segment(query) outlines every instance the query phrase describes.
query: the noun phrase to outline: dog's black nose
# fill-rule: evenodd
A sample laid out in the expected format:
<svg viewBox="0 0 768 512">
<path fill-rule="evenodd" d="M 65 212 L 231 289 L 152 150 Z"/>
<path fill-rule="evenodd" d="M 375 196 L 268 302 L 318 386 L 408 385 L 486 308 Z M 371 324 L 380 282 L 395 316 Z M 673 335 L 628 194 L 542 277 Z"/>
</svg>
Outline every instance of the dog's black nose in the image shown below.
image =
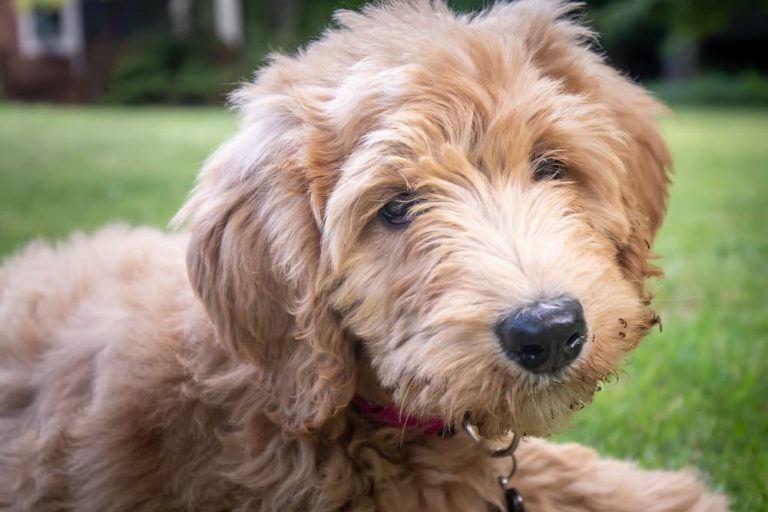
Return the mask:
<svg viewBox="0 0 768 512">
<path fill-rule="evenodd" d="M 586 339 L 586 325 L 582 307 L 579 301 L 568 297 L 539 301 L 528 305 L 512 313 L 497 324 L 495 331 L 507 355 L 513 360 L 526 369 L 537 373 L 552 372 L 568 365 L 579 355 Z"/>
</svg>

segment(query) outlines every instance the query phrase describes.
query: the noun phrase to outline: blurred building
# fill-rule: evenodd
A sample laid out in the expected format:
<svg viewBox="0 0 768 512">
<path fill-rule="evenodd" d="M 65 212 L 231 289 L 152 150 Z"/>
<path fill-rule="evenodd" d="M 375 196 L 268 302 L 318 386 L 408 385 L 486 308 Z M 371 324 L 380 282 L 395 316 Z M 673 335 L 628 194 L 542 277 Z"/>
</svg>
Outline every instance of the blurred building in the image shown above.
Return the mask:
<svg viewBox="0 0 768 512">
<path fill-rule="evenodd" d="M 63 0 L 57 3 L 24 2 L 17 0 L 0 0 L 0 75 L 5 96 L 13 99 L 64 102 L 91 102 L 100 100 L 108 86 L 116 61 L 132 37 L 150 27 L 156 31 L 163 31 L 179 39 L 193 37 L 194 0 L 170 0 L 163 2 L 148 0 Z M 224 47 L 236 52 L 243 43 L 243 26 L 241 0 L 209 0 L 210 31 Z"/>
</svg>

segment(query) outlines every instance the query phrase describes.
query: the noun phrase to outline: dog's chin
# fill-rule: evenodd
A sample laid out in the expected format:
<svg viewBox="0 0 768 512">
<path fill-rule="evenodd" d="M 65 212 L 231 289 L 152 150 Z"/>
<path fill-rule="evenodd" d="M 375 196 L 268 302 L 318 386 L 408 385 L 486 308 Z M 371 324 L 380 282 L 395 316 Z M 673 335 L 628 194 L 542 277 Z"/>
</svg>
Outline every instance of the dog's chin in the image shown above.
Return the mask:
<svg viewBox="0 0 768 512">
<path fill-rule="evenodd" d="M 520 414 L 513 416 L 498 416 L 485 413 L 478 415 L 469 412 L 470 422 L 476 426 L 481 436 L 490 439 L 500 438 L 512 432 L 523 436 L 546 437 L 565 429 L 569 424 L 574 411 L 556 411 L 524 411 Z M 546 414 L 550 414 L 545 421 L 543 417 Z"/>
<path fill-rule="evenodd" d="M 522 392 L 510 399 L 502 400 L 500 405 L 490 410 L 479 408 L 475 411 L 469 410 L 466 417 L 475 425 L 482 436 L 490 439 L 502 437 L 510 432 L 525 436 L 546 437 L 563 430 L 568 427 L 575 412 L 585 407 L 592 399 L 599 386 L 597 381 L 590 383 L 579 379 L 579 384 L 569 383 L 561 383 Z"/>
<path fill-rule="evenodd" d="M 466 420 L 477 428 L 479 434 L 488 439 L 501 438 L 511 432 L 527 436 L 545 437 L 563 430 L 568 426 L 574 413 L 590 403 L 601 382 L 609 376 L 595 370 L 595 365 L 582 363 L 553 374 L 533 374 L 501 365 L 466 376 L 470 373 L 452 372 L 449 376 L 437 374 L 426 376 L 413 373 L 399 373 L 395 379 L 392 373 L 377 368 L 376 379 L 380 388 L 390 401 L 407 415 L 426 418 L 438 417 L 447 424 L 459 426 Z"/>
</svg>

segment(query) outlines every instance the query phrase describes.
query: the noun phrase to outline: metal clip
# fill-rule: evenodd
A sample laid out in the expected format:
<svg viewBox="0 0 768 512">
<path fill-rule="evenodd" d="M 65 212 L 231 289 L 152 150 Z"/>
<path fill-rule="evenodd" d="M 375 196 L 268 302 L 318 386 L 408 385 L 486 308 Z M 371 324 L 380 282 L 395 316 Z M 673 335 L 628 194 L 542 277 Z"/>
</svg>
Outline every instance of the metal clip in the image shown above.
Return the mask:
<svg viewBox="0 0 768 512">
<path fill-rule="evenodd" d="M 487 450 L 487 456 L 495 458 L 501 458 L 510 456 L 514 459 L 514 453 L 520 442 L 521 437 L 513 433 L 513 437 L 510 443 L 506 448 Z M 482 439 L 476 427 L 470 423 L 468 417 L 465 417 L 462 423 L 462 427 L 473 440 L 478 443 L 482 443 Z M 516 462 L 514 462 L 513 466 L 516 466 Z"/>
<path fill-rule="evenodd" d="M 515 456 L 515 452 L 519 445 L 521 437 L 513 433 L 511 442 L 507 447 L 499 449 L 486 449 L 486 455 L 493 458 L 511 457 L 512 468 L 506 476 L 502 475 L 498 476 L 498 481 L 504 494 L 508 512 L 524 512 L 524 507 L 522 495 L 515 489 L 507 486 L 517 470 L 517 461 Z M 462 422 L 462 427 L 473 440 L 479 444 L 482 444 L 482 439 L 477 428 L 469 422 L 468 416 Z"/>
</svg>

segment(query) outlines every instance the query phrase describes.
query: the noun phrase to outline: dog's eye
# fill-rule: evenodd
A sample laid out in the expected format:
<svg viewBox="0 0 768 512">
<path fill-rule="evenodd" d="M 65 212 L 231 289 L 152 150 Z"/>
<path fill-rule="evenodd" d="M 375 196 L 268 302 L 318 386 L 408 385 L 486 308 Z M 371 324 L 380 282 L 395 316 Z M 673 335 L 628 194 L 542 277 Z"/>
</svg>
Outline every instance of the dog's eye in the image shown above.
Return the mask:
<svg viewBox="0 0 768 512">
<path fill-rule="evenodd" d="M 408 225 L 412 219 L 410 212 L 411 208 L 417 201 L 413 194 L 407 192 L 399 194 L 383 206 L 379 212 L 380 218 L 388 225 L 394 227 L 404 227 Z"/>
<path fill-rule="evenodd" d="M 561 161 L 555 158 L 547 157 L 541 157 L 534 160 L 533 173 L 533 181 L 536 182 L 547 180 L 562 180 L 565 176 L 565 166 Z"/>
</svg>

